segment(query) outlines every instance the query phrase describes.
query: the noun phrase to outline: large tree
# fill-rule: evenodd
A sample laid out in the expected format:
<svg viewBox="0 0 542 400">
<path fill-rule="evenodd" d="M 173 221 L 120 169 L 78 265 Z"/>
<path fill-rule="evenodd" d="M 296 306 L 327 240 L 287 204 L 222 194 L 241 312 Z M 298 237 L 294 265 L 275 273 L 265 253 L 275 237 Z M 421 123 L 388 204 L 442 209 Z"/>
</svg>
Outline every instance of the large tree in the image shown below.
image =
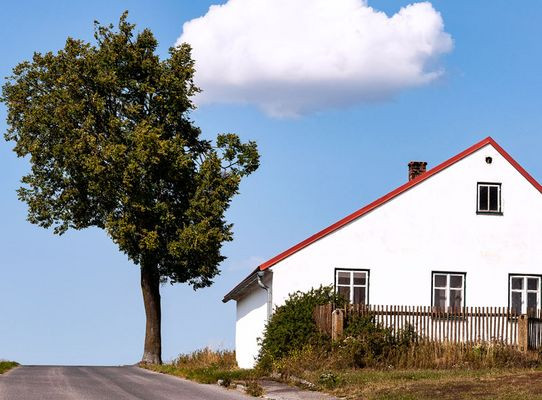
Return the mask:
<svg viewBox="0 0 542 400">
<path fill-rule="evenodd" d="M 169 49 L 169 57 L 161 59 L 156 55 L 157 41 L 149 29 L 136 33 L 124 12 L 117 27 L 95 23 L 95 44 L 68 38 L 62 50 L 45 54 L 35 53 L 32 59 L 16 66 L 4 85 L 1 98 L 8 110 L 6 140 L 14 142 L 14 150 L 18 156 L 30 158 L 31 171 L 23 179 L 17 196 L 28 205 L 28 220 L 61 235 L 71 228 L 77 230 L 93 226 L 103 229 L 126 255 L 139 267 L 146 317 L 146 334 L 142 362 L 161 363 L 161 328 L 160 283 L 189 283 L 195 289 L 211 285 L 225 257 L 221 254 L 222 243 L 232 240 L 232 225 L 225 220 L 225 213 L 239 188 L 241 178 L 257 169 L 260 162 L 255 142 L 242 143 L 236 134 L 221 134 L 213 141 L 204 139 L 189 116 L 195 105 L 190 98 L 200 90 L 193 84 L 194 68 L 190 47 L 186 44 Z"/>
</svg>

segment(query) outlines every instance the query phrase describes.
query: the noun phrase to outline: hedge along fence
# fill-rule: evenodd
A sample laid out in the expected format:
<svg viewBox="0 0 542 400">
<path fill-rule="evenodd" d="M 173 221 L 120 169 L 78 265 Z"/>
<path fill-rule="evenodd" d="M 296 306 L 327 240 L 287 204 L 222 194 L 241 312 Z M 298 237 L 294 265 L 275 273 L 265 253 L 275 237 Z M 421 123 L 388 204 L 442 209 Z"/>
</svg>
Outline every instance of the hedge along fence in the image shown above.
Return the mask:
<svg viewBox="0 0 542 400">
<path fill-rule="evenodd" d="M 468 307 L 445 310 L 433 307 L 421 306 L 350 305 L 341 309 L 335 309 L 331 303 L 315 307 L 313 315 L 318 329 L 336 340 L 342 335 L 345 323 L 354 316 L 366 316 L 371 317 L 377 326 L 390 329 L 395 336 L 402 330 L 411 329 L 416 333 L 415 340 L 420 341 L 475 344 L 482 343 L 495 342 L 515 347 L 520 351 L 533 350 L 542 348 L 542 316 L 540 310 L 526 315 L 520 315 L 510 308 L 502 307 Z"/>
</svg>

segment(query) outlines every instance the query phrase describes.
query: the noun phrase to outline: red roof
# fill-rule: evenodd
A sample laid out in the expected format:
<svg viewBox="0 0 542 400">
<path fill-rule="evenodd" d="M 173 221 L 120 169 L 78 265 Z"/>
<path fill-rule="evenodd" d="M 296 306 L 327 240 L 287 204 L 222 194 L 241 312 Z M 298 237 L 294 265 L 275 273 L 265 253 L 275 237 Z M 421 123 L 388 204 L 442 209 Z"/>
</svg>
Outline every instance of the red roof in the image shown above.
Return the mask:
<svg viewBox="0 0 542 400">
<path fill-rule="evenodd" d="M 542 186 L 501 147 L 489 136 L 478 143 L 437 166 L 422 174 L 373 202 L 349 215 L 292 247 L 265 262 L 257 267 L 261 270 L 265 270 L 293 254 L 327 235 L 337 230 L 356 219 L 366 214 L 420 183 L 489 144 L 491 144 L 499 153 L 540 192 L 542 193 Z"/>
</svg>

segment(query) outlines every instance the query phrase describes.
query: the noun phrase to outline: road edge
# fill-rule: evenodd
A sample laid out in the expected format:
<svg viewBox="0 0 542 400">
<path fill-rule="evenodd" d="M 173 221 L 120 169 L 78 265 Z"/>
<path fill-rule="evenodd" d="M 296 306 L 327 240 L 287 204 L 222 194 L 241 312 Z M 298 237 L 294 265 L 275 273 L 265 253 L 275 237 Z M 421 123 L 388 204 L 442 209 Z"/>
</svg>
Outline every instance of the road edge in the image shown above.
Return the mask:
<svg viewBox="0 0 542 400">
<path fill-rule="evenodd" d="M 202 383 L 198 382 L 185 378 L 181 376 L 164 373 L 148 369 L 140 366 L 136 364 L 132 366 L 134 367 L 147 372 L 153 374 L 160 376 L 164 376 L 169 377 L 172 379 L 181 380 L 188 383 L 195 385 L 199 385 L 204 386 L 210 388 L 219 392 L 228 393 L 236 392 L 237 393 L 246 396 L 248 400 L 250 398 L 255 398 L 249 395 L 244 391 L 236 389 L 229 389 L 215 383 Z"/>
</svg>

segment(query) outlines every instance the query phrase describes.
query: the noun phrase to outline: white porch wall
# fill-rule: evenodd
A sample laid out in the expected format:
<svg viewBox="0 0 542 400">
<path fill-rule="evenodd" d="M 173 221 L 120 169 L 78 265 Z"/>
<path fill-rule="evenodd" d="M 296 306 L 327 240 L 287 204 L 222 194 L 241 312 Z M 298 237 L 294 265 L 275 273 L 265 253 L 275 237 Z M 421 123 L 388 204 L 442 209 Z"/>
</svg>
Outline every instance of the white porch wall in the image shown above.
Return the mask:
<svg viewBox="0 0 542 400">
<path fill-rule="evenodd" d="M 267 318 L 267 292 L 255 284 L 253 289 L 241 299 L 237 301 L 237 308 L 236 335 L 235 339 L 236 347 L 236 357 L 239 367 L 244 368 L 252 368 L 255 363 L 259 348 L 256 340 L 261 336 L 264 329 Z"/>
</svg>

